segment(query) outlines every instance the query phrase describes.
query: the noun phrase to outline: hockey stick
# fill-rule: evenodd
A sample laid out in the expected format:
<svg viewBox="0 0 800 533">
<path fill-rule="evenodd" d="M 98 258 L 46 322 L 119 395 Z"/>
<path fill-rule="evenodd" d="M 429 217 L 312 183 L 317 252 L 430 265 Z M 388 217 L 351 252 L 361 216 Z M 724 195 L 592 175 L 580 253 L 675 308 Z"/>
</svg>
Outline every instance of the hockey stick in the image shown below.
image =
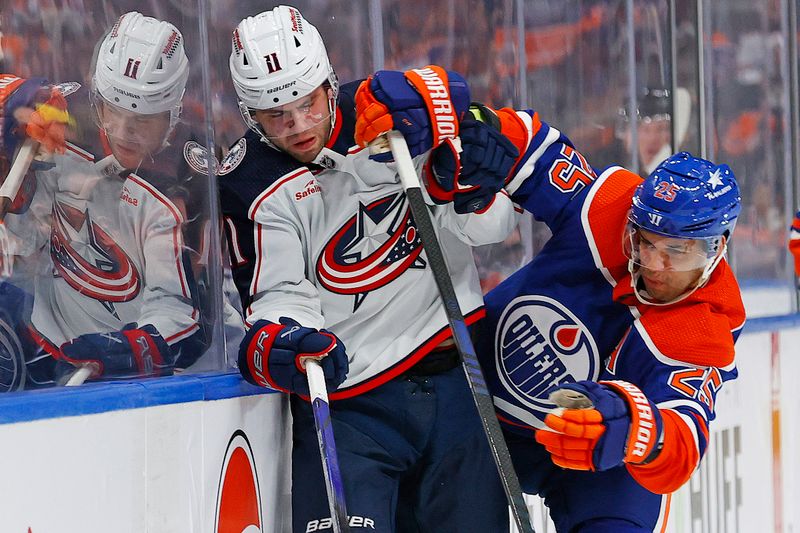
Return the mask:
<svg viewBox="0 0 800 533">
<path fill-rule="evenodd" d="M 487 388 L 464 317 L 460 308 L 446 263 L 421 190 L 421 185 L 405 140 L 398 131 L 390 131 L 387 135 L 389 146 L 396 164 L 401 183 L 406 193 L 415 222 L 441 297 L 474 401 L 491 449 L 515 522 L 520 533 L 535 533 L 523 498 L 520 484 L 512 463 L 509 452 L 497 420 L 491 396 Z"/>
<path fill-rule="evenodd" d="M 69 378 L 64 384 L 64 386 L 77 386 L 82 385 L 91 374 L 92 373 L 92 369 L 90 365 L 85 365 L 79 367 L 71 374 Z"/>
<path fill-rule="evenodd" d="M 10 170 L 0 189 L 0 223 L 4 220 L 6 214 L 18 192 L 24 178 L 33 160 L 38 147 L 38 142 L 30 138 L 26 138 L 18 151 Z"/>
<path fill-rule="evenodd" d="M 349 524 L 345 501 L 344 488 L 339 467 L 330 413 L 329 404 L 324 375 L 318 361 L 314 359 L 307 359 L 305 363 L 311 401 L 314 417 L 326 488 L 331 516 L 332 526 L 334 533 L 350 533 Z"/>
</svg>

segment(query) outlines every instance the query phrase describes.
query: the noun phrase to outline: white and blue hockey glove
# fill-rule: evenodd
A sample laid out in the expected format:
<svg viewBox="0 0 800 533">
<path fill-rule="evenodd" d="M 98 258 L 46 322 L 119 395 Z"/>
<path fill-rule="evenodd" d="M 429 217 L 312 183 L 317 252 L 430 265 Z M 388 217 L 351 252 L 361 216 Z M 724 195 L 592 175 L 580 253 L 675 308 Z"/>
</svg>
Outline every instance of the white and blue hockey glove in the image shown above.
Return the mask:
<svg viewBox="0 0 800 533">
<path fill-rule="evenodd" d="M 325 376 L 326 386 L 329 391 L 335 390 L 345 380 L 349 367 L 349 363 L 344 344 L 330 331 L 304 327 L 291 318 L 282 317 L 278 324 L 265 320 L 259 320 L 251 327 L 241 343 L 238 362 L 240 371 L 246 380 L 256 385 L 305 396 L 310 395 L 304 365 L 307 358 L 318 360 Z"/>
</svg>

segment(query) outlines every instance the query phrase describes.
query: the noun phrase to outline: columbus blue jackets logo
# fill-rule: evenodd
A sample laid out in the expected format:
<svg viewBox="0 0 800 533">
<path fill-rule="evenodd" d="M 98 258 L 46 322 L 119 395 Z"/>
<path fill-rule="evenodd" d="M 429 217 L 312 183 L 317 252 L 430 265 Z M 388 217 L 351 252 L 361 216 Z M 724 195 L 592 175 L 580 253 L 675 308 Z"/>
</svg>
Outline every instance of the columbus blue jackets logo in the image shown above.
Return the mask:
<svg viewBox="0 0 800 533">
<path fill-rule="evenodd" d="M 523 407 L 526 412 L 532 412 L 535 417 L 542 421 L 554 404 L 547 399 L 549 389 L 563 383 L 596 378 L 600 370 L 598 349 L 587 328 L 564 306 L 557 301 L 541 295 L 520 296 L 509 303 L 499 320 L 495 342 L 497 373 L 503 386 Z M 523 419 L 527 424 L 535 424 L 535 420 L 523 417 L 517 411 L 507 413 Z M 497 404 L 503 411 L 505 401 Z"/>
<path fill-rule="evenodd" d="M 61 202 L 56 202 L 53 209 L 53 221 L 50 240 L 50 251 L 56 273 L 62 277 L 73 289 L 86 296 L 98 300 L 114 314 L 113 303 L 126 302 L 135 298 L 139 293 L 141 286 L 140 274 L 128 256 L 102 228 L 93 222 L 86 211 L 81 211 Z"/>
<path fill-rule="evenodd" d="M 237 167 L 241 162 L 243 160 L 246 153 L 246 142 L 244 138 L 241 139 L 231 147 L 229 151 L 222 160 L 219 165 L 217 174 L 220 176 L 226 175 Z"/>
<path fill-rule="evenodd" d="M 209 161 L 211 156 L 206 148 L 195 141 L 189 141 L 185 143 L 183 151 L 185 160 L 194 172 L 205 174 L 209 172 Z"/>
<path fill-rule="evenodd" d="M 317 277 L 324 287 L 334 293 L 355 296 L 354 310 L 359 307 L 368 293 L 386 285 L 399 277 L 409 268 L 425 268 L 426 264 L 421 255 L 423 248 L 404 193 L 394 193 L 366 205 L 359 203 L 358 212 L 344 223 L 324 247 L 317 260 Z"/>
</svg>

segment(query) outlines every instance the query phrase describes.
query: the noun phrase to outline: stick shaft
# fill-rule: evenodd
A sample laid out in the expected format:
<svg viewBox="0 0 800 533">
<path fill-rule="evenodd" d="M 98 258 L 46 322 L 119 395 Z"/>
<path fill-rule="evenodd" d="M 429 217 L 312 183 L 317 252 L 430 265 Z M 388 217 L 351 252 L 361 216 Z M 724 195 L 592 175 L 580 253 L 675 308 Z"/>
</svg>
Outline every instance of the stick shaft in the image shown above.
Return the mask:
<svg viewBox="0 0 800 533">
<path fill-rule="evenodd" d="M 3 183 L 0 187 L 0 221 L 3 220 L 9 207 L 13 201 L 31 164 L 39 144 L 34 140 L 30 138 L 26 138 L 18 151 L 11 168 Z"/>
<path fill-rule="evenodd" d="M 480 418 L 517 527 L 521 533 L 535 533 L 531 524 L 527 508 L 523 499 L 521 487 L 495 413 L 494 406 L 475 352 L 468 328 L 465 322 L 440 245 L 421 191 L 421 185 L 404 139 L 399 132 L 390 131 L 387 135 L 403 188 L 406 192 L 415 222 L 430 266 L 437 284 L 473 398 Z"/>
<path fill-rule="evenodd" d="M 335 533 L 350 533 L 345 501 L 344 486 L 339 467 L 324 376 L 323 370 L 315 359 L 307 359 L 305 365 L 321 458 L 333 528 Z"/>
<path fill-rule="evenodd" d="M 91 374 L 93 369 L 88 365 L 78 367 L 76 371 L 72 374 L 65 384 L 65 386 L 77 386 L 82 385 Z"/>
</svg>

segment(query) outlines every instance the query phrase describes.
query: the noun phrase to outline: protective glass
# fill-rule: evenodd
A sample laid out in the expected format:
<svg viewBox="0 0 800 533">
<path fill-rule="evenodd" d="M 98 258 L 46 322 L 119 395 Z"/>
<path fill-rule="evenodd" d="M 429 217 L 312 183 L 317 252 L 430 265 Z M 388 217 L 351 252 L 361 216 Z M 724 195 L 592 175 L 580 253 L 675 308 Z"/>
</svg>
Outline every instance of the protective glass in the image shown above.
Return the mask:
<svg viewBox="0 0 800 533">
<path fill-rule="evenodd" d="M 673 271 L 680 272 L 691 271 L 704 268 L 716 257 L 722 237 L 691 239 L 662 235 L 643 230 L 632 222 L 628 222 L 623 237 L 623 247 L 625 256 L 637 266 L 645 268 L 651 271 Z"/>
<path fill-rule="evenodd" d="M 252 116 L 260 125 L 264 132 L 265 137 L 270 140 L 278 140 L 307 132 L 326 122 L 330 122 L 331 116 L 331 108 L 329 94 L 330 90 L 324 87 L 320 87 L 308 95 L 290 103 L 269 109 L 252 111 Z"/>
</svg>

